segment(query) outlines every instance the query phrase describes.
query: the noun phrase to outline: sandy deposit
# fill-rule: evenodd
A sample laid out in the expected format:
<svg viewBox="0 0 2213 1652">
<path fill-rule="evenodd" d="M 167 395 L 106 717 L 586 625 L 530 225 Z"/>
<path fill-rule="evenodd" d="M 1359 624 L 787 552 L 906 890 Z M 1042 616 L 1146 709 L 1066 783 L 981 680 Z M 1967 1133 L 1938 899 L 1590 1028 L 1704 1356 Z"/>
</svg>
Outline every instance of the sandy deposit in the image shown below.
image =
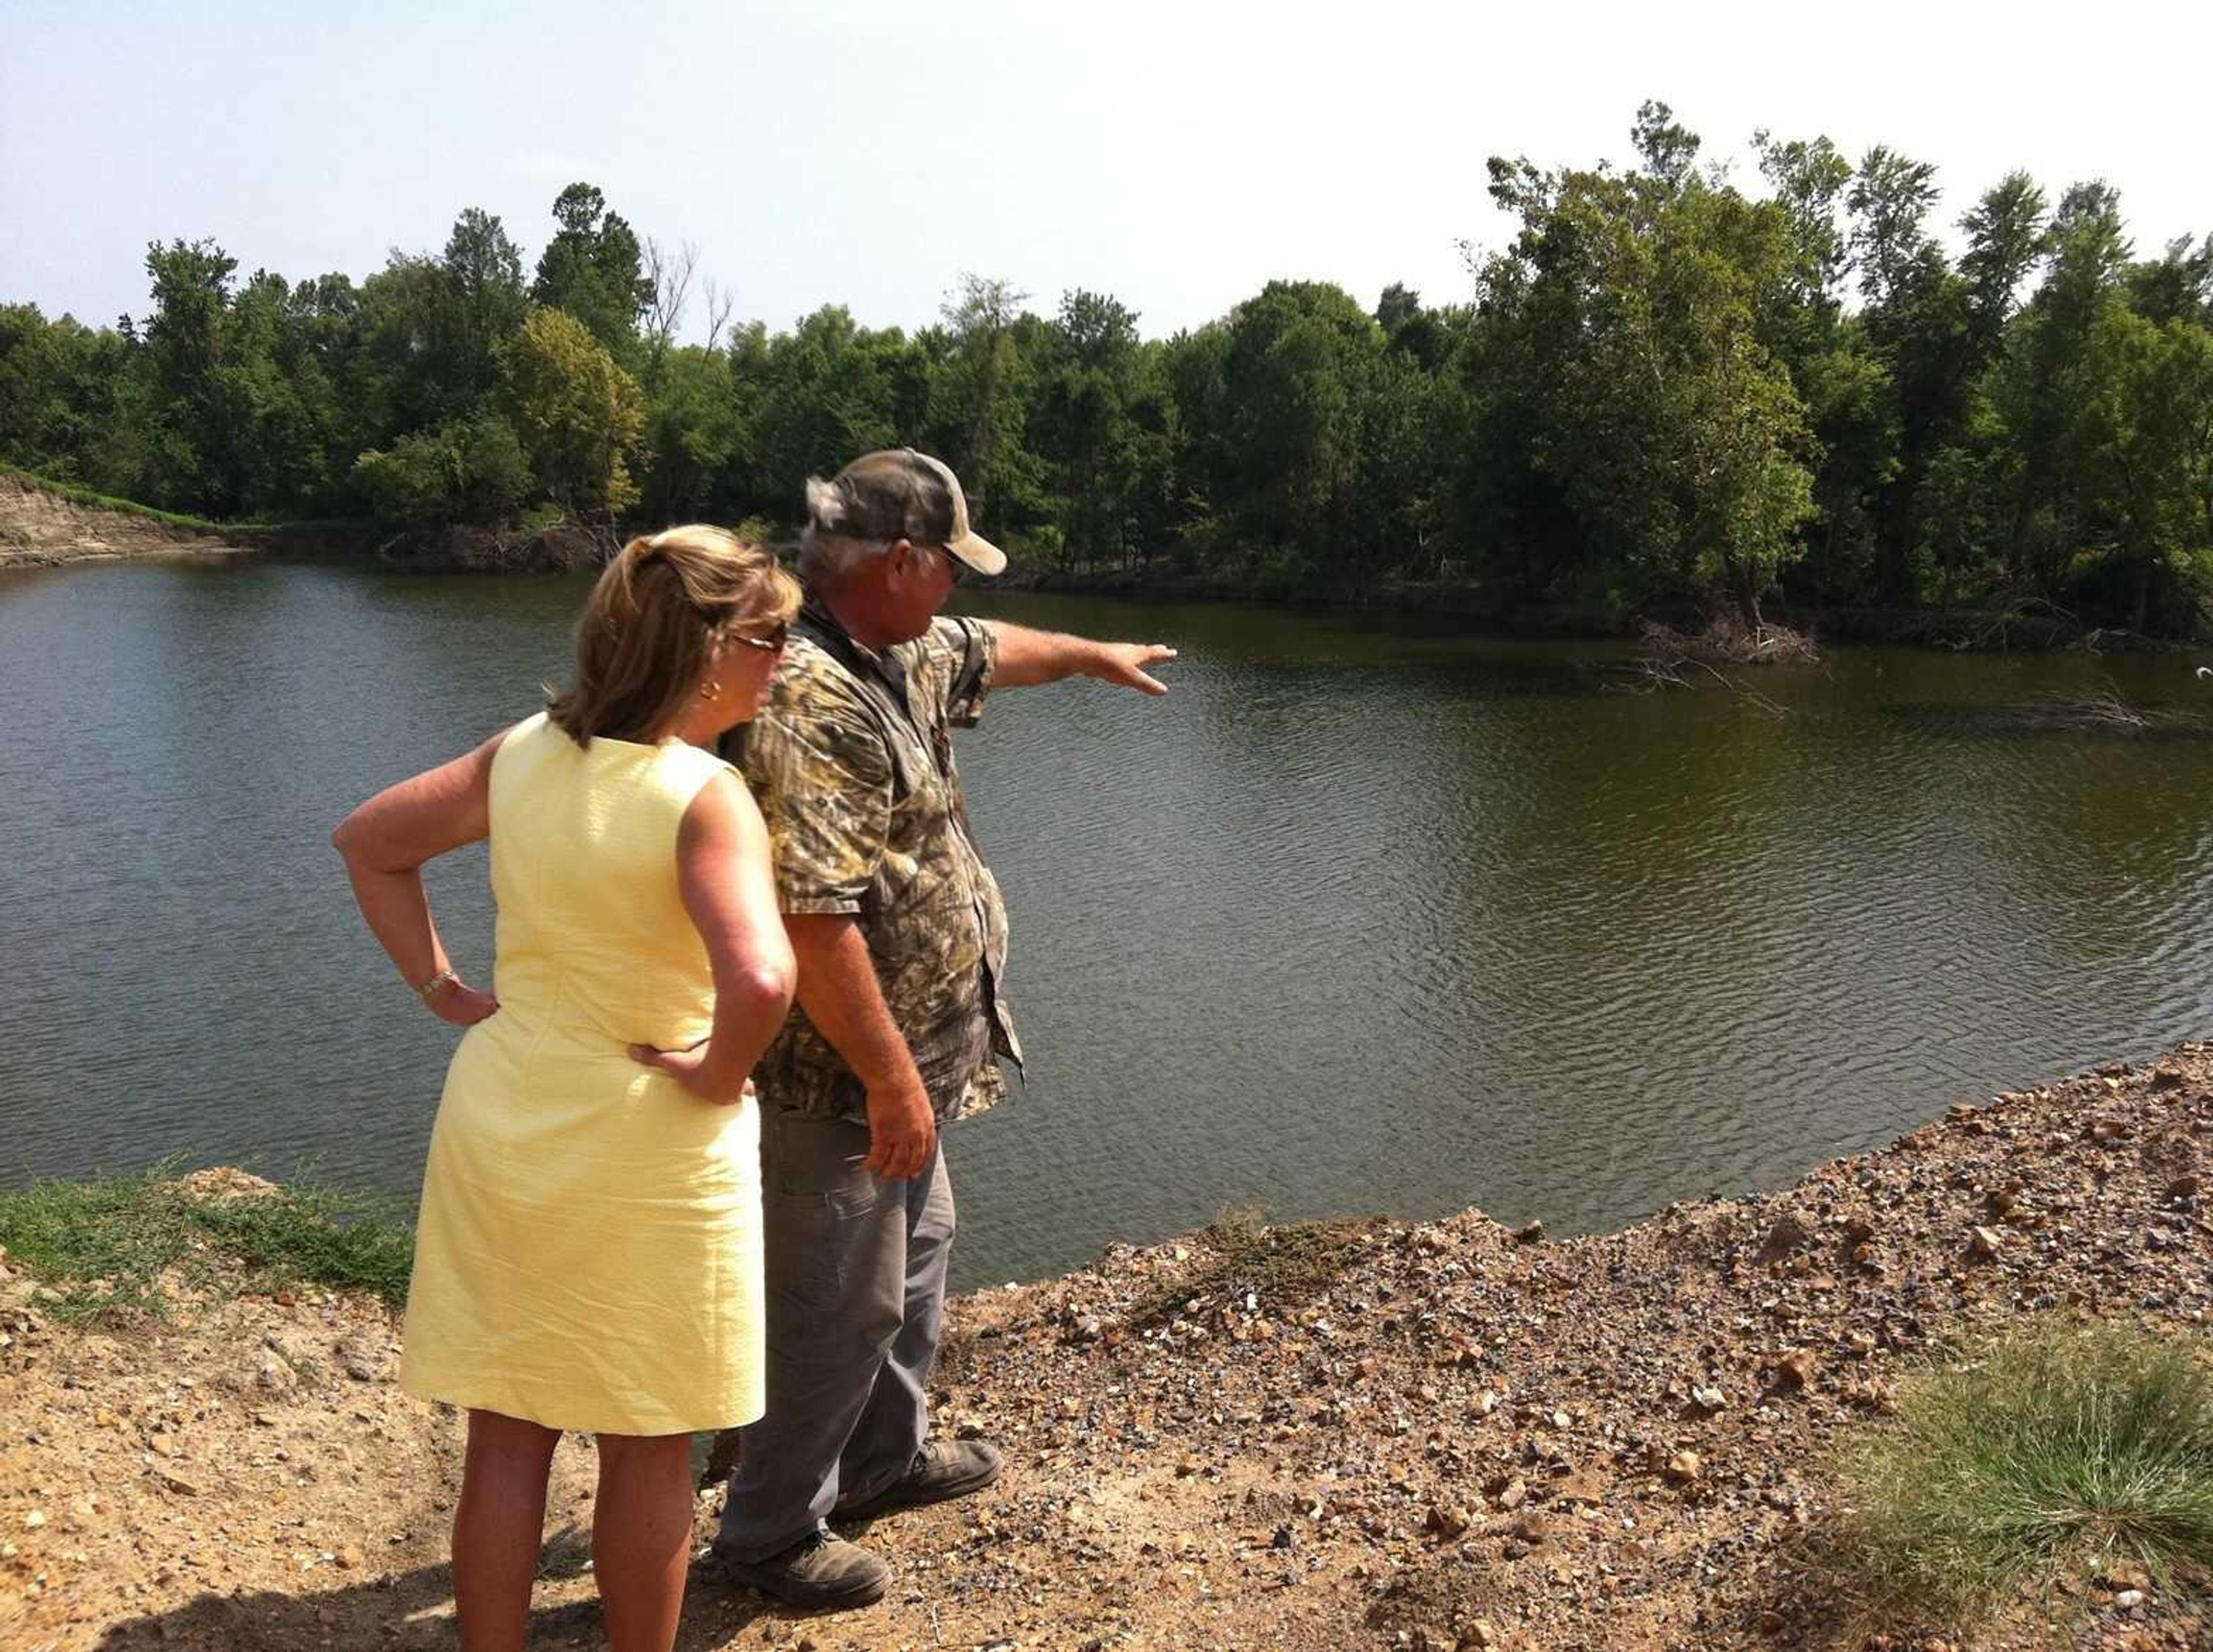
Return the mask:
<svg viewBox="0 0 2213 1652">
<path fill-rule="evenodd" d="M 82 504 L 14 476 L 0 474 L 0 568 L 52 565 L 79 562 L 247 555 L 253 552 L 212 532 L 175 526 L 146 516 Z"/>
</svg>

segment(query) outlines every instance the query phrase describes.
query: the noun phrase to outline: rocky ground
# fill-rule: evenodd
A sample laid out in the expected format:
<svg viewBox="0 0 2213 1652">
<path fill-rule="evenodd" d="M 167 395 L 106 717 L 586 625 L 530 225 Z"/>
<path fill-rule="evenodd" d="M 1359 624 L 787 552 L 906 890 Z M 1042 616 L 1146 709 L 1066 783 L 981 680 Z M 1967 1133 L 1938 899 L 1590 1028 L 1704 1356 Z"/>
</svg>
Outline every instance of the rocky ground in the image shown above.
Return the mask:
<svg viewBox="0 0 2213 1652">
<path fill-rule="evenodd" d="M 2202 1578 L 2162 1596 L 2133 1576 L 2083 1580 L 2044 1607 L 1960 1642 L 1854 1608 L 1823 1569 L 1837 1442 L 1884 1421 L 1899 1378 L 1960 1332 L 2047 1310 L 2201 1332 L 2213 1297 L 2213 1229 L 2202 1190 L 2213 1132 L 2213 1046 L 2189 1045 L 2165 1058 L 1971 1106 L 1876 1154 L 1827 1165 L 1788 1192 L 1751 1201 L 1681 1204 L 1623 1233 L 1554 1242 L 1482 1216 L 1261 1231 L 1230 1223 L 1166 1247 L 1114 1250 L 1089 1271 L 959 1301 L 939 1381 L 941 1424 L 1001 1441 L 1009 1460 L 1002 1485 L 971 1500 L 880 1520 L 864 1535 L 897 1569 L 884 1604 L 838 1618 L 791 1618 L 698 1564 L 680 1644 L 686 1649 L 1527 1649 L 1529 1652 L 1827 1647 L 1930 1652 L 2068 1644 L 2137 1651 L 2213 1646 Z M 400 1327 L 378 1304 L 321 1295 L 180 1301 L 172 1321 L 90 1333 L 48 1323 L 23 1278 L 0 1281 L 0 1646 L 32 1652 L 156 1647 L 206 1652 L 454 1646 L 443 1547 L 459 1469 L 460 1422 L 406 1399 L 390 1380 Z M 558 1456 L 535 1645 L 600 1645 L 587 1552 L 591 1447 L 572 1440 Z M 700 1499 L 703 1545 L 720 1493 Z"/>
</svg>

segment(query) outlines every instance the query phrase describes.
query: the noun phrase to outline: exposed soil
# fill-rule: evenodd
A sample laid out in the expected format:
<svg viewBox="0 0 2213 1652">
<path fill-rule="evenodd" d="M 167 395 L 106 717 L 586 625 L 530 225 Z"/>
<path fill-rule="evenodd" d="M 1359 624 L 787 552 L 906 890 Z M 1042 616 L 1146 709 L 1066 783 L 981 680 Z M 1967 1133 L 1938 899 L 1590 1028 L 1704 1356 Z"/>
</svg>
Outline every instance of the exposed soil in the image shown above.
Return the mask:
<svg viewBox="0 0 2213 1652">
<path fill-rule="evenodd" d="M 155 518 L 82 504 L 13 476 L 0 474 L 0 569 L 80 562 L 249 554 L 216 533 L 165 523 Z"/>
<path fill-rule="evenodd" d="M 681 1647 L 1072 1649 L 1754 1649 L 2208 1648 L 2213 1640 L 2202 1578 L 2138 1601 L 2100 1578 L 1965 1642 L 1856 1613 L 1821 1568 L 1834 1497 L 1830 1454 L 1845 1432 L 1882 1424 L 1898 1378 L 1960 1332 L 2048 1310 L 2201 1334 L 2213 1296 L 2213 1231 L 2203 1192 L 2213 1131 L 2213 1046 L 2189 1045 L 2151 1067 L 2120 1067 L 1970 1106 L 1879 1153 L 1826 1165 L 1791 1190 L 1753 1201 L 1682 1204 L 1621 1233 L 1554 1243 L 1483 1216 L 1262 1231 L 1230 1224 L 1043 1283 L 978 1293 L 957 1302 L 939 1382 L 940 1426 L 1000 1441 L 1009 1465 L 1001 1484 L 968 1501 L 883 1518 L 862 1535 L 896 1568 L 885 1603 L 838 1618 L 791 1618 L 698 1564 Z M 377 1303 L 323 1295 L 180 1301 L 170 1322 L 88 1332 L 50 1323 L 27 1281 L 0 1271 L 0 1645 L 28 1652 L 155 1647 L 205 1652 L 455 1646 L 444 1547 L 459 1470 L 460 1421 L 402 1396 L 391 1379 L 400 1327 Z M 601 1645 L 587 1558 L 591 1446 L 571 1439 L 558 1454 L 534 1645 Z M 253 1197 L 251 1181 L 228 1172 L 205 1195 Z M 700 1499 L 703 1548 L 721 1494 Z"/>
</svg>

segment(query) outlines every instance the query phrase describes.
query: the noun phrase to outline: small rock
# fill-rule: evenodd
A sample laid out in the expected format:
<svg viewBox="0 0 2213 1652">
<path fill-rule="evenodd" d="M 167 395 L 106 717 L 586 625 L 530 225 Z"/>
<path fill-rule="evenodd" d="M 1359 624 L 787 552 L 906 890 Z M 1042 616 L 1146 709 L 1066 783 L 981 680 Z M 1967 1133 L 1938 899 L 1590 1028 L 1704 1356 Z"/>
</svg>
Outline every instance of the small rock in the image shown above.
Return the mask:
<svg viewBox="0 0 2213 1652">
<path fill-rule="evenodd" d="M 342 1369 L 349 1377 L 359 1381 L 373 1381 L 383 1373 L 383 1361 L 381 1352 L 364 1332 L 357 1331 L 345 1337 L 335 1346 L 333 1352 Z"/>
<path fill-rule="evenodd" d="M 1774 1361 L 1771 1369 L 1779 1381 L 1784 1386 L 1801 1390 L 1810 1387 L 1819 1367 L 1819 1356 L 1813 1349 L 1800 1348 L 1789 1350 Z"/>
<path fill-rule="evenodd" d="M 1701 1459 L 1696 1452 L 1683 1449 L 1667 1458 L 1664 1471 L 1666 1478 L 1673 1483 L 1687 1485 L 1697 1483 L 1700 1479 L 1702 1470 Z"/>
<path fill-rule="evenodd" d="M 25 1530 L 38 1530 L 48 1524 L 48 1516 L 45 1510 L 34 1508 L 23 1515 L 21 1524 Z"/>
<path fill-rule="evenodd" d="M 2113 1596 L 2113 1605 L 2120 1610 L 2130 1610 L 2143 1605 L 2147 1596 L 2143 1591 L 2133 1588 L 2122 1590 Z"/>
<path fill-rule="evenodd" d="M 1495 1502 L 1500 1509 L 1510 1512 L 1520 1508 L 1527 1497 L 1527 1488 L 1525 1481 L 1518 1477 L 1510 1480 L 1507 1485 L 1496 1495 Z"/>
<path fill-rule="evenodd" d="M 1440 1501 L 1430 1509 L 1425 1521 L 1425 1529 L 1448 1539 L 1457 1539 L 1466 1532 L 1472 1522 L 1469 1515 L 1457 1505 L 1448 1501 Z"/>
<path fill-rule="evenodd" d="M 1699 1385 L 1692 1387 L 1691 1393 L 1692 1403 L 1700 1411 L 1710 1414 L 1718 1412 L 1727 1407 L 1728 1401 L 1726 1393 L 1719 1388 L 1712 1386 Z"/>
<path fill-rule="evenodd" d="M 1802 1222 L 1795 1215 L 1786 1213 L 1773 1224 L 1767 1234 L 1762 1247 L 1763 1253 L 1771 1256 L 1778 1256 L 1807 1246 L 1812 1240 L 1812 1234 Z"/>
<path fill-rule="evenodd" d="M 362 1551 L 354 1544 L 341 1545 L 333 1556 L 334 1564 L 339 1568 L 344 1570 L 358 1570 L 363 1564 L 363 1558 Z"/>
<path fill-rule="evenodd" d="M 1544 1240 L 1545 1230 L 1542 1220 L 1533 1219 L 1513 1230 L 1511 1237 L 1517 1244 L 1533 1245 Z"/>
<path fill-rule="evenodd" d="M 2176 1177 L 2167 1185 L 2164 1196 L 2168 1199 L 2179 1201 L 2197 1197 L 2202 1190 L 2202 1179 L 2194 1173 Z"/>
<path fill-rule="evenodd" d="M 2002 1248 L 2002 1239 L 1999 1234 L 1988 1227 L 1976 1226 L 1971 1229 L 1971 1248 L 1974 1255 L 1984 1259 L 1994 1259 L 1999 1255 Z"/>
</svg>

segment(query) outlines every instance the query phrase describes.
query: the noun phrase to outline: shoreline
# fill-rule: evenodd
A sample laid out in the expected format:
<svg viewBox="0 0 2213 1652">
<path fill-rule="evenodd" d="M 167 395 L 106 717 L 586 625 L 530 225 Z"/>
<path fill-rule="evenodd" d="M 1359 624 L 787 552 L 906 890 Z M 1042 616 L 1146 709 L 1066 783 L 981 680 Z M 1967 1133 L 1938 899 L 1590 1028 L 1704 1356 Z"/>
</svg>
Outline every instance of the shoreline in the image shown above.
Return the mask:
<svg viewBox="0 0 2213 1652">
<path fill-rule="evenodd" d="M 0 470 L 0 570 L 113 563 L 276 559 L 356 564 L 387 571 L 543 574 L 588 570 L 616 540 L 598 531 L 563 525 L 532 533 L 459 527 L 434 531 L 364 523 L 204 524 L 110 501 L 94 505 L 27 474 Z M 1261 608 L 1360 615 L 1419 615 L 1466 633 L 1566 641 L 1633 639 L 1648 620 L 1695 632 L 1704 617 L 1678 604 L 1606 616 L 1558 604 L 1508 603 L 1475 587 L 1447 583 L 1387 582 L 1367 587 L 1312 587 L 1214 573 L 1180 573 L 1153 566 L 1100 571 L 1016 568 L 991 589 L 1149 603 L 1234 603 Z M 1768 620 L 1826 641 L 1898 645 L 1957 652 L 2176 652 L 2192 647 L 2192 639 L 2154 637 L 2081 625 L 2066 616 L 1959 610 L 1841 608 L 1777 602 L 1766 610 Z"/>
<path fill-rule="evenodd" d="M 2045 1629 L 2016 1617 L 1963 1640 L 1927 1624 L 1844 1622 L 1818 1560 L 1835 1507 L 1834 1454 L 1893 1411 L 1898 1384 L 1962 1334 L 2050 1314 L 2088 1316 L 2204 1344 L 2213 1303 L 2213 1045 L 2194 1045 L 1952 1109 L 1881 1150 L 1826 1163 L 1790 1187 L 1747 1199 L 1684 1201 L 1619 1231 L 1553 1242 L 1470 1210 L 1435 1222 L 1375 1219 L 1265 1229 L 1230 1222 L 1151 1247 L 1117 1247 L 1068 1276 L 957 1298 L 933 1392 L 940 1427 L 1000 1440 L 1009 1472 L 991 1494 L 880 1521 L 871 1539 L 899 1568 L 885 1604 L 799 1625 L 698 1564 L 680 1647 L 964 1645 L 1123 1648 L 1562 1648 L 2028 1647 Z M 458 1473 L 459 1422 L 402 1397 L 390 1379 L 399 1320 L 372 1296 L 306 1289 L 178 1302 L 168 1321 L 82 1331 L 52 1320 L 14 1259 L 0 1259 L 0 1406 L 37 1423 L 0 1449 L 0 1641 L 58 1652 L 155 1644 L 194 1652 L 453 1645 L 443 1533 Z M 558 1455 L 536 1633 L 546 1645 L 597 1632 L 583 1554 L 592 1454 L 573 1440 Z M 2202 1592 L 2134 1601 L 2096 1582 L 2075 1598 L 2085 1646 L 2201 1648 L 2213 1634 Z M 698 1503 L 703 1544 L 720 1502 L 714 1488 Z"/>
</svg>

